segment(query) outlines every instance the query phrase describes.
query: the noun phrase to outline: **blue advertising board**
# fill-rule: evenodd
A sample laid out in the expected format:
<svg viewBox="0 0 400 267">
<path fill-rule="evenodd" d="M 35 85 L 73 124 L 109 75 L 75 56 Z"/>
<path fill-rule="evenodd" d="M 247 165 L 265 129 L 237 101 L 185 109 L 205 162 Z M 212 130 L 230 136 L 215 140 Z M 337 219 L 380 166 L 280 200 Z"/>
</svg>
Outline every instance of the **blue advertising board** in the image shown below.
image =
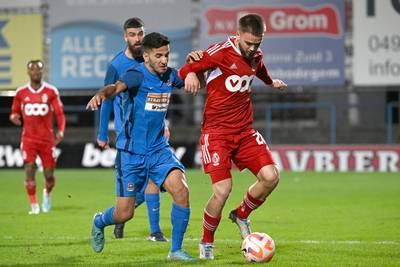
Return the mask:
<svg viewBox="0 0 400 267">
<path fill-rule="evenodd" d="M 137 16 L 145 22 L 145 29 L 147 33 L 154 31 L 161 32 L 169 37 L 171 50 L 169 66 L 178 67 L 184 63 L 186 56 L 192 49 L 192 35 L 190 15 L 190 2 L 183 0 L 173 0 L 167 1 L 159 0 L 151 1 L 138 5 L 133 2 L 109 1 L 99 5 L 92 1 L 74 1 L 52 0 L 49 4 L 50 46 L 50 70 L 49 77 L 51 83 L 56 85 L 60 90 L 67 89 L 97 89 L 102 86 L 108 62 L 120 51 L 127 47 L 123 37 L 123 24 L 126 19 Z M 159 19 L 161 16 L 165 20 L 161 23 Z M 176 16 L 177 12 L 181 16 Z"/>
</svg>

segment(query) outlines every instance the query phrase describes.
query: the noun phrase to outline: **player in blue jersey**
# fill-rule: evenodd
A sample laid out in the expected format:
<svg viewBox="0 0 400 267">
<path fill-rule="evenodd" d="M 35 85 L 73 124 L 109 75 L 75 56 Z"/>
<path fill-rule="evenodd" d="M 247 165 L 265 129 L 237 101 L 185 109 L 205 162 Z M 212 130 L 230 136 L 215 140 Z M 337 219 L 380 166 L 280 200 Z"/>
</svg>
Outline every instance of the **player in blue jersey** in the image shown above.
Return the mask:
<svg viewBox="0 0 400 267">
<path fill-rule="evenodd" d="M 143 21 L 139 18 L 136 17 L 126 20 L 123 27 L 124 31 L 124 37 L 127 47 L 116 56 L 109 64 L 104 82 L 104 85 L 114 84 L 130 68 L 137 66 L 143 61 L 142 52 L 142 43 L 145 33 Z M 121 126 L 123 121 L 124 115 L 129 107 L 131 101 L 128 92 L 124 92 L 111 99 L 107 100 L 102 104 L 100 114 L 99 132 L 97 138 L 97 143 L 100 147 L 104 148 L 108 147 L 108 124 L 112 111 L 114 114 L 114 126 L 117 136 L 121 130 Z M 135 207 L 139 206 L 146 200 L 146 204 L 150 227 L 150 234 L 148 240 L 153 241 L 166 242 L 167 240 L 162 231 L 160 225 L 160 193 L 158 188 L 153 182 L 149 182 L 144 194 L 137 193 Z M 115 224 L 114 233 L 115 238 L 123 238 L 124 228 L 124 224 Z M 165 133 L 169 136 L 169 131 L 166 126 Z M 123 147 L 117 145 L 117 148 L 122 149 Z"/>
<path fill-rule="evenodd" d="M 143 42 L 143 51 L 144 62 L 136 68 L 128 70 L 115 84 L 106 86 L 101 90 L 89 101 L 87 108 L 96 109 L 106 98 L 110 98 L 126 90 L 133 99 L 131 107 L 125 116 L 123 127 L 117 138 L 117 143 L 123 144 L 124 149 L 118 149 L 116 162 L 117 190 L 117 204 L 101 213 L 96 213 L 93 220 L 92 231 L 92 246 L 95 252 L 101 252 L 104 246 L 104 228 L 109 225 L 126 222 L 134 216 L 134 205 L 137 193 L 142 192 L 150 179 L 163 191 L 166 190 L 172 195 L 173 201 L 171 212 L 172 233 L 170 250 L 168 254 L 168 259 L 183 260 L 195 260 L 189 254 L 182 250 L 183 238 L 190 218 L 189 191 L 184 174 L 184 168 L 172 151 L 164 134 L 164 122 L 171 94 L 174 87 L 180 88 L 184 85 L 176 70 L 167 67 L 169 54 L 169 42 L 167 37 L 155 32 L 145 36 Z"/>
</svg>

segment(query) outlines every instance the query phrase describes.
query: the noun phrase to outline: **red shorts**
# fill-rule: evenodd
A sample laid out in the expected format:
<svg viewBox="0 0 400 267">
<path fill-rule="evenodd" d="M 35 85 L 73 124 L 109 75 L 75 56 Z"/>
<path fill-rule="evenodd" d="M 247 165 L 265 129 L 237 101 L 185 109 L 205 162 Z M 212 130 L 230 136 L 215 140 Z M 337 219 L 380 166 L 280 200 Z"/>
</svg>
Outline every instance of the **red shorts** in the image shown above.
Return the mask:
<svg viewBox="0 0 400 267">
<path fill-rule="evenodd" d="M 241 171 L 245 168 L 249 169 L 256 176 L 262 167 L 268 165 L 275 164 L 268 146 L 260 133 L 255 130 L 250 130 L 239 134 L 234 135 L 224 134 L 216 134 L 212 133 L 208 134 L 202 133 L 200 140 L 200 147 L 202 154 L 202 160 L 205 173 L 210 173 L 212 182 L 213 183 L 226 179 L 231 178 L 230 169 L 231 171 L 232 161 Z"/>
<path fill-rule="evenodd" d="M 21 149 L 24 161 L 24 163 L 34 163 L 37 157 L 38 156 L 39 156 L 42 162 L 42 166 L 45 168 L 54 168 L 56 165 L 56 161 L 55 148 L 54 144 L 30 142 L 23 141 L 22 143 L 21 141 Z"/>
</svg>

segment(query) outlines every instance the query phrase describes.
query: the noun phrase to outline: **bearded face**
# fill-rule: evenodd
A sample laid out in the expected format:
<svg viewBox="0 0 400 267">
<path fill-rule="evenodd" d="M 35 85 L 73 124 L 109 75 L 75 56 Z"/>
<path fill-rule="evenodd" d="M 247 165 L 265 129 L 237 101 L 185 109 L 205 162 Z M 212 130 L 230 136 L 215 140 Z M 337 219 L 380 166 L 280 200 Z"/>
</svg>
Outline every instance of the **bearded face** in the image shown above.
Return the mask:
<svg viewBox="0 0 400 267">
<path fill-rule="evenodd" d="M 142 27 L 138 28 L 130 28 L 126 29 L 124 36 L 124 38 L 127 44 L 129 50 L 134 58 L 138 57 L 142 55 L 142 43 L 144 36 L 144 29 L 145 28 Z"/>
</svg>

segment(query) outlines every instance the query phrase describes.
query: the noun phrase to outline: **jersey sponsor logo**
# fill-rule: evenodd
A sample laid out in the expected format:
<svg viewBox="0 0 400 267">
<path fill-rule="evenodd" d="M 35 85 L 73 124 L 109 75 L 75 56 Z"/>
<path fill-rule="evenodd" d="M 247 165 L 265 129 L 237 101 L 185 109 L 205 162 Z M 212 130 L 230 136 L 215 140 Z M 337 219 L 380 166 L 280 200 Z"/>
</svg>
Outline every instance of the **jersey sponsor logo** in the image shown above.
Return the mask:
<svg viewBox="0 0 400 267">
<path fill-rule="evenodd" d="M 170 99 L 170 93 L 148 93 L 146 100 L 145 109 L 145 110 L 150 111 L 162 112 L 166 112 L 167 110 Z"/>
<path fill-rule="evenodd" d="M 24 111 L 25 115 L 30 116 L 45 116 L 49 111 L 49 107 L 47 104 L 43 103 L 42 104 L 36 103 L 29 103 L 24 106 Z"/>
<path fill-rule="evenodd" d="M 251 84 L 254 77 L 254 75 L 249 76 L 245 75 L 243 76 L 234 75 L 230 75 L 225 81 L 225 85 L 227 89 L 231 92 L 239 92 L 237 91 L 243 92 L 249 89 Z"/>
<path fill-rule="evenodd" d="M 30 101 L 30 97 L 28 96 L 27 95 L 24 99 L 25 103 L 26 102 Z"/>
</svg>

